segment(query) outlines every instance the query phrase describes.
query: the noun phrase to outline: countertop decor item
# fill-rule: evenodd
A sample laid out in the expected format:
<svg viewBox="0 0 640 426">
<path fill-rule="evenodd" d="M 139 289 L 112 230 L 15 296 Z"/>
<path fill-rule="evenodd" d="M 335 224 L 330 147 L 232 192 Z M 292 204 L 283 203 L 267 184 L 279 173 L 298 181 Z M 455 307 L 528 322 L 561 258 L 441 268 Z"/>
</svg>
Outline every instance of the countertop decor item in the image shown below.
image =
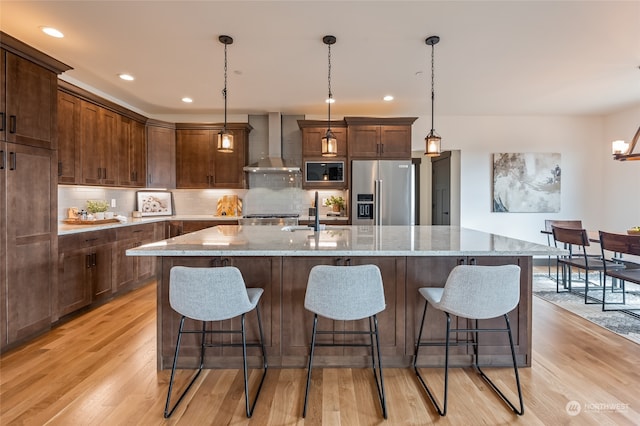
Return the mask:
<svg viewBox="0 0 640 426">
<path fill-rule="evenodd" d="M 170 191 L 138 191 L 136 194 L 136 211 L 140 211 L 142 216 L 169 216 L 174 214 L 174 206 L 172 194 Z"/>
<path fill-rule="evenodd" d="M 90 213 L 103 213 L 107 211 L 109 206 L 109 204 L 104 200 L 88 200 L 87 203 L 87 211 Z"/>
<path fill-rule="evenodd" d="M 334 212 L 338 212 L 344 209 L 345 203 L 344 198 L 341 196 L 335 197 L 337 196 L 330 196 L 325 202 L 326 207 L 327 206 L 331 206 Z"/>
</svg>

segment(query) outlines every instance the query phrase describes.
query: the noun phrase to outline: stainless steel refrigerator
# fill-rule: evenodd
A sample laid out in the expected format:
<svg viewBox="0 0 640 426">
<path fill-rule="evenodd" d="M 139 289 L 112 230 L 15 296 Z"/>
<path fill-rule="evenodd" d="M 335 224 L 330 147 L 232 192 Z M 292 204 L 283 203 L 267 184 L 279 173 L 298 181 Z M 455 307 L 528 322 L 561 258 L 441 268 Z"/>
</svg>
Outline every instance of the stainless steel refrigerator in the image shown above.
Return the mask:
<svg viewBox="0 0 640 426">
<path fill-rule="evenodd" d="M 414 186 L 411 160 L 353 160 L 351 164 L 352 179 L 351 184 L 351 197 L 352 225 L 414 225 L 414 207 L 413 202 Z"/>
</svg>

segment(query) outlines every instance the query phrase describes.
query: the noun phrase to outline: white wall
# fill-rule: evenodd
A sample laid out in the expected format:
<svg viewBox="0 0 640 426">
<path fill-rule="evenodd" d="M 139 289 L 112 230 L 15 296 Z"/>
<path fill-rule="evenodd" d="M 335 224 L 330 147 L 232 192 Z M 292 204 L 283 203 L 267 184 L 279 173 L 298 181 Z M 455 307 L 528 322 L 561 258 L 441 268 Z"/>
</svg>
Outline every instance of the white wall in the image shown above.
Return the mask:
<svg viewBox="0 0 640 426">
<path fill-rule="evenodd" d="M 557 116 L 455 116 L 445 116 L 437 118 L 437 130 L 442 137 L 442 150 L 460 150 L 460 224 L 464 227 L 546 244 L 546 237 L 540 233 L 545 219 L 581 219 L 587 229 L 609 229 L 615 231 L 623 231 L 636 222 L 640 223 L 638 190 L 640 178 L 640 162 L 630 162 L 623 164 L 611 160 L 610 142 L 617 127 L 623 127 L 628 140 L 632 137 L 640 121 L 639 108 L 609 117 Z M 499 152 L 559 152 L 562 157 L 561 209 L 559 213 L 492 213 L 492 154 Z M 606 206 L 626 193 L 636 195 L 631 212 L 621 208 L 613 215 Z M 414 150 L 421 149 L 430 117 L 421 117 L 414 126 L 413 134 Z M 615 184 L 620 186 L 615 188 L 617 196 L 606 194 L 612 201 L 602 202 L 606 192 Z M 609 179 L 609 174 L 616 176 L 613 180 Z"/>
</svg>

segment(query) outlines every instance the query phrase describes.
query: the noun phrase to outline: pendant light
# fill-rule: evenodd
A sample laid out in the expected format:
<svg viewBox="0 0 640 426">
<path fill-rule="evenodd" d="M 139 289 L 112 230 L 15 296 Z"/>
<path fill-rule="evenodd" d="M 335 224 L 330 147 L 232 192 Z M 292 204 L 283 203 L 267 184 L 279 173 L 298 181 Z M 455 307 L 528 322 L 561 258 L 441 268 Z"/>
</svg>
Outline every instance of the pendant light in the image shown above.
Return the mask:
<svg viewBox="0 0 640 426">
<path fill-rule="evenodd" d="M 616 141 L 612 142 L 612 152 L 614 160 L 624 161 L 631 160 L 636 160 L 640 161 L 640 152 L 634 154 L 633 152 L 640 138 L 640 126 L 632 140 L 631 144 L 625 142 L 621 140 Z"/>
<path fill-rule="evenodd" d="M 336 37 L 329 35 L 323 36 L 323 41 L 328 47 L 328 97 L 327 101 L 328 107 L 328 126 L 327 131 L 321 142 L 322 156 L 332 157 L 337 155 L 337 141 L 331 129 L 331 104 L 333 101 L 331 87 L 331 45 L 336 42 Z"/>
<path fill-rule="evenodd" d="M 224 127 L 218 135 L 218 143 L 217 147 L 219 152 L 232 153 L 234 148 L 234 138 L 233 134 L 227 131 L 227 46 L 233 43 L 233 38 L 226 35 L 219 36 L 219 41 L 224 44 L 224 87 L 223 91 L 224 103 Z"/>
<path fill-rule="evenodd" d="M 426 145 L 426 150 L 425 155 L 430 157 L 439 156 L 441 153 L 441 137 L 435 132 L 434 125 L 434 102 L 435 98 L 434 83 L 434 45 L 438 43 L 440 40 L 439 36 L 431 36 L 425 39 L 426 44 L 431 46 L 431 119 L 431 130 L 425 139 Z"/>
</svg>

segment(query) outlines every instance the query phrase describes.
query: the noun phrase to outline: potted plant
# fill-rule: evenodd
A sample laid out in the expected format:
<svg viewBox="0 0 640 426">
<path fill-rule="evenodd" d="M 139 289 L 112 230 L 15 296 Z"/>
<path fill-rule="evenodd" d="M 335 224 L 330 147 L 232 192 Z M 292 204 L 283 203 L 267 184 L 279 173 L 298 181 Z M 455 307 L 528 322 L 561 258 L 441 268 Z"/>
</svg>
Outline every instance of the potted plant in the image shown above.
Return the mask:
<svg viewBox="0 0 640 426">
<path fill-rule="evenodd" d="M 325 202 L 325 206 L 331 206 L 333 211 L 335 212 L 339 212 L 343 210 L 344 210 L 345 204 L 344 198 L 341 196 L 336 197 L 334 196 L 330 196 Z"/>
<path fill-rule="evenodd" d="M 87 212 L 94 214 L 95 219 L 100 220 L 104 219 L 104 212 L 108 211 L 109 204 L 104 200 L 87 200 Z"/>
</svg>

